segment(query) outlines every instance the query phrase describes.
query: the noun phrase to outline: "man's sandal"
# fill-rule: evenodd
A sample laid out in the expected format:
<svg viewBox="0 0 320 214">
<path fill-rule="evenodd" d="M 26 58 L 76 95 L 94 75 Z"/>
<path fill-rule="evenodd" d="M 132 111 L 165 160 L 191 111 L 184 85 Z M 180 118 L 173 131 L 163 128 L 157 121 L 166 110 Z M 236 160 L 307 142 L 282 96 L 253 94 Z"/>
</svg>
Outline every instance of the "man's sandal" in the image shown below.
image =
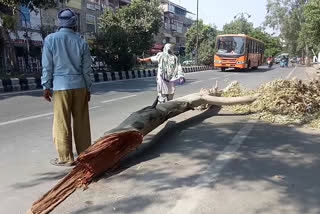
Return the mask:
<svg viewBox="0 0 320 214">
<path fill-rule="evenodd" d="M 62 162 L 58 160 L 60 159 L 56 158 L 54 160 L 53 158 L 50 162 L 52 165 L 57 166 L 61 166 L 70 167 L 74 165 L 75 164 L 74 160 L 73 162 Z"/>
</svg>

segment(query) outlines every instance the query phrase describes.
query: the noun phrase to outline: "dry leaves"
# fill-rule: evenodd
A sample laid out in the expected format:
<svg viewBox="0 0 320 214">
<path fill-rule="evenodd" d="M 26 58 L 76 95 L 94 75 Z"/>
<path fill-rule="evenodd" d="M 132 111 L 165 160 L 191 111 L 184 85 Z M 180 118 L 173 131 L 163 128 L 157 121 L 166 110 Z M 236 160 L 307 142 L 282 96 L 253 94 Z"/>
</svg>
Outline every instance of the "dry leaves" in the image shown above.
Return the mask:
<svg viewBox="0 0 320 214">
<path fill-rule="evenodd" d="M 234 83 L 232 87 L 225 91 L 222 96 L 231 97 L 248 95 L 256 93 L 261 94 L 257 101 L 249 105 L 243 105 L 227 107 L 237 113 L 250 114 L 255 118 L 274 123 L 286 124 L 305 125 L 316 128 L 320 128 L 320 81 L 314 81 L 307 83 L 294 79 L 296 80 L 276 80 L 263 85 L 257 90 L 252 91 L 244 90 L 239 83 Z"/>
</svg>

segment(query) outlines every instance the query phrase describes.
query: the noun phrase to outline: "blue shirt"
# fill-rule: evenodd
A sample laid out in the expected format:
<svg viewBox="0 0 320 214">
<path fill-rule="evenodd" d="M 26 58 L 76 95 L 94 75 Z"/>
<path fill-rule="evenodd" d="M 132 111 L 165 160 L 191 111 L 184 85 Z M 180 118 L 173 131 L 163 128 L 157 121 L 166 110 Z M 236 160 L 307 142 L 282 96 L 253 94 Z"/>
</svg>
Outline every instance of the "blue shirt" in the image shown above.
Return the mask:
<svg viewBox="0 0 320 214">
<path fill-rule="evenodd" d="M 48 89 L 53 88 L 54 91 L 63 90 L 86 88 L 90 91 L 92 83 L 90 78 L 91 66 L 92 61 L 88 44 L 78 35 L 73 30 L 66 28 L 62 28 L 57 32 L 49 35 L 45 38 L 42 56 L 42 64 L 43 68 L 41 80 L 41 83 L 44 89 Z"/>
</svg>

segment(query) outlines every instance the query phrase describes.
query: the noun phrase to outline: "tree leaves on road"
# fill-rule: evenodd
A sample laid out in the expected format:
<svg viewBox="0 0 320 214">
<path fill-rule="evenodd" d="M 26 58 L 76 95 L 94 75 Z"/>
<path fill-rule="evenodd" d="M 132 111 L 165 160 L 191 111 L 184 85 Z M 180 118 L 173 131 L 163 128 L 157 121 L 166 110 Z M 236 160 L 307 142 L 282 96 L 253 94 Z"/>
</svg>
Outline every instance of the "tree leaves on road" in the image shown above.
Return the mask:
<svg viewBox="0 0 320 214">
<path fill-rule="evenodd" d="M 229 107 L 233 112 L 244 114 L 251 114 L 251 117 L 274 123 L 300 125 L 305 125 L 320 129 L 320 81 L 313 81 L 306 83 L 299 80 L 276 80 L 263 85 L 257 90 L 244 90 L 239 83 L 233 84 L 228 91 L 224 92 L 223 96 L 232 97 L 249 95 L 259 93 L 260 97 L 252 104 L 239 106 Z"/>
</svg>

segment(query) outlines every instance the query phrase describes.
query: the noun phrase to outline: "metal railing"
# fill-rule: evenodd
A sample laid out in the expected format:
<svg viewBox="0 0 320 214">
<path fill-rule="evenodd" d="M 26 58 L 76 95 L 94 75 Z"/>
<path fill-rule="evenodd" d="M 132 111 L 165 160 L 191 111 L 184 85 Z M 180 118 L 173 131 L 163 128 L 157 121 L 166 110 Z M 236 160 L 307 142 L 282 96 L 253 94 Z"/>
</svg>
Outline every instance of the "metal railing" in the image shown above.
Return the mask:
<svg viewBox="0 0 320 214">
<path fill-rule="evenodd" d="M 22 57 L 18 57 L 17 60 L 17 65 L 15 66 L 5 66 L 4 63 L 1 63 L 0 66 L 0 74 L 1 76 L 21 74 L 40 73 L 41 73 L 42 69 L 40 60 L 36 58 L 30 58 L 32 57 L 26 58 Z"/>
</svg>

